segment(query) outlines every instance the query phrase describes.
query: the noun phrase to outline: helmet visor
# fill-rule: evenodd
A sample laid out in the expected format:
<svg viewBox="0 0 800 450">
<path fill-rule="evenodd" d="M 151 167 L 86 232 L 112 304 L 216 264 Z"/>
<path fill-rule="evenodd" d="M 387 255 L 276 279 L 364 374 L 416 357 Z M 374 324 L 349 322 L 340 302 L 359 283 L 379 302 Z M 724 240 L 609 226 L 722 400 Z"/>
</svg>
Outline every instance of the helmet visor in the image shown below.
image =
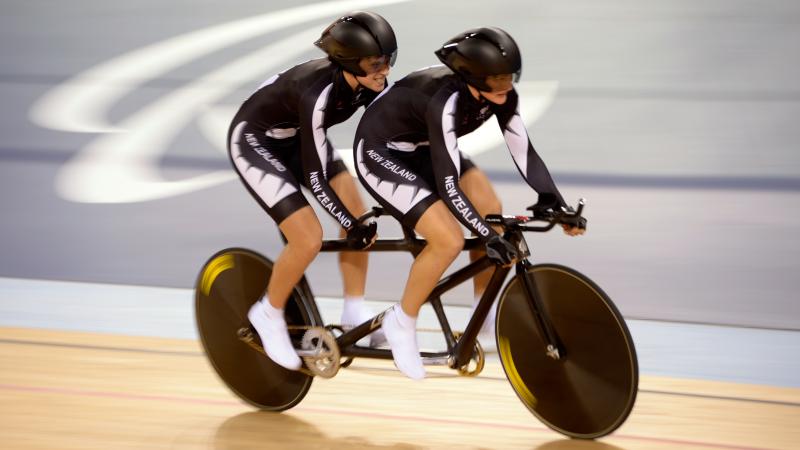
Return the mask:
<svg viewBox="0 0 800 450">
<path fill-rule="evenodd" d="M 490 88 L 490 92 L 507 92 L 513 89 L 513 84 L 518 81 L 519 77 L 519 73 L 514 74 L 490 75 L 485 78 L 485 84 Z"/>
<path fill-rule="evenodd" d="M 366 74 L 372 74 L 384 71 L 393 65 L 396 59 L 397 52 L 396 51 L 391 55 L 372 56 L 361 58 L 359 65 Z"/>
</svg>

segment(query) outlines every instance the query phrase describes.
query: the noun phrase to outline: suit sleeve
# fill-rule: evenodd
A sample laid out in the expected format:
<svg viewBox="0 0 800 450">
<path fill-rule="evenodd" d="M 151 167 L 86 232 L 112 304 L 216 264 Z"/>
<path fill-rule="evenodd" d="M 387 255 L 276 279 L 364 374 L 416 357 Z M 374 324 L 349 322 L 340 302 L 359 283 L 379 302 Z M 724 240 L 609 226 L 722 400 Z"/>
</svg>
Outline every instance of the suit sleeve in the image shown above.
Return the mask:
<svg viewBox="0 0 800 450">
<path fill-rule="evenodd" d="M 560 206 L 567 206 L 564 201 L 543 161 L 533 147 L 524 124 L 519 114 L 518 95 L 512 90 L 506 104 L 496 110 L 498 123 L 502 132 L 507 146 L 520 173 L 526 181 L 539 195 L 546 194 L 553 194 L 558 201 Z"/>
<path fill-rule="evenodd" d="M 459 186 L 460 160 L 460 151 L 457 144 L 457 137 L 455 131 L 455 119 L 458 93 L 447 90 L 442 90 L 435 95 L 429 104 L 426 114 L 426 121 L 428 125 L 431 157 L 437 190 L 446 205 L 461 223 L 484 241 L 497 234 L 483 219 Z"/>
<path fill-rule="evenodd" d="M 333 85 L 328 84 L 310 89 L 301 99 L 299 111 L 301 139 L 301 159 L 306 183 L 315 198 L 329 214 L 337 220 L 344 229 L 348 230 L 355 225 L 356 219 L 345 207 L 328 183 L 327 176 L 324 169 L 328 164 L 329 146 L 326 130 L 324 126 L 325 112 L 328 102 L 328 98 Z"/>
</svg>

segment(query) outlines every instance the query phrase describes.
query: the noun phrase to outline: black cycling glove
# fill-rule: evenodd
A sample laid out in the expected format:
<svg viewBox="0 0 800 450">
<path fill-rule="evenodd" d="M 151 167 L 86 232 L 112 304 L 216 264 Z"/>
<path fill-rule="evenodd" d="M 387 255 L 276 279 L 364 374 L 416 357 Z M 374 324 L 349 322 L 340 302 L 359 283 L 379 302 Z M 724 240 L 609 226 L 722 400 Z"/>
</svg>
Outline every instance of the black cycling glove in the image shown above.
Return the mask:
<svg viewBox="0 0 800 450">
<path fill-rule="evenodd" d="M 360 250 L 369 246 L 376 234 L 377 230 L 377 222 L 370 222 L 366 224 L 362 223 L 358 223 L 348 230 L 346 239 L 349 247 Z"/>
<path fill-rule="evenodd" d="M 488 258 L 497 264 L 505 266 L 512 263 L 518 256 L 517 249 L 508 241 L 499 235 L 495 235 L 486 242 L 486 251 Z"/>
</svg>

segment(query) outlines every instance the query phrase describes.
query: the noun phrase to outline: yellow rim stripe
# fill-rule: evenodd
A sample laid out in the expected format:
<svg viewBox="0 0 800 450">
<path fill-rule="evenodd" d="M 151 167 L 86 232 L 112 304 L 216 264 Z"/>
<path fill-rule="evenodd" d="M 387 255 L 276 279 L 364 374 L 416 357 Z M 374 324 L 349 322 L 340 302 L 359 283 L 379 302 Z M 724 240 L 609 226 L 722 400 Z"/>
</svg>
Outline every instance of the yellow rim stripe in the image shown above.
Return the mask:
<svg viewBox="0 0 800 450">
<path fill-rule="evenodd" d="M 225 254 L 216 258 L 209 263 L 203 273 L 201 284 L 201 288 L 204 295 L 208 296 L 212 285 L 221 272 L 234 267 L 234 260 L 233 255 Z"/>
<path fill-rule="evenodd" d="M 508 339 L 504 336 L 500 336 L 499 339 L 501 359 L 506 363 L 506 370 L 509 380 L 517 393 L 521 396 L 524 402 L 532 408 L 535 408 L 537 401 L 535 397 L 530 391 L 526 385 L 522 380 L 514 364 Z"/>
</svg>

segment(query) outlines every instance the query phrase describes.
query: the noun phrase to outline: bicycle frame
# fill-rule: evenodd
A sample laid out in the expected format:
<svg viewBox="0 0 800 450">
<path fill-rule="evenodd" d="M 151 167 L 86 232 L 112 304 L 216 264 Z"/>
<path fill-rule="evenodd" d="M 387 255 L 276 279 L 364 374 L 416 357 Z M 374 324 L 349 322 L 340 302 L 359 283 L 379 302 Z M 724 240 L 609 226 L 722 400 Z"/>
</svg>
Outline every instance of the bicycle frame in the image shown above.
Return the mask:
<svg viewBox="0 0 800 450">
<path fill-rule="evenodd" d="M 469 363 L 479 331 L 502 287 L 503 283 L 511 269 L 495 265 L 487 256 L 483 256 L 440 280 L 425 301 L 431 304 L 443 332 L 447 347 L 447 352 L 420 352 L 424 363 L 433 364 L 445 363 L 452 368 L 462 367 Z M 456 339 L 445 313 L 441 300 L 442 295 L 490 267 L 496 268 L 460 339 Z M 560 348 L 557 337 L 545 314 L 539 313 L 544 310 L 533 279 L 527 275 L 527 270 L 531 265 L 527 258 L 530 253 L 526 251 L 521 259 L 515 263 L 516 272 L 524 280 L 524 288 L 528 295 L 530 306 L 537 320 L 537 325 L 548 344 L 546 350 L 551 357 L 558 359 Z M 361 357 L 381 359 L 392 359 L 391 350 L 356 346 L 356 342 L 380 327 L 385 311 L 376 316 L 370 321 L 362 324 L 338 336 L 337 343 L 343 357 Z M 364 252 L 408 251 L 415 256 L 425 247 L 425 240 L 418 238 L 412 230 L 403 227 L 404 238 L 400 239 L 379 239 Z M 344 239 L 323 240 L 321 252 L 354 251 Z M 464 251 L 483 248 L 481 241 L 473 236 L 465 239 Z M 507 237 L 513 236 L 514 241 L 522 241 L 522 247 L 527 250 L 521 231 L 507 232 Z M 377 216 L 382 213 L 376 209 L 370 214 Z"/>
</svg>

